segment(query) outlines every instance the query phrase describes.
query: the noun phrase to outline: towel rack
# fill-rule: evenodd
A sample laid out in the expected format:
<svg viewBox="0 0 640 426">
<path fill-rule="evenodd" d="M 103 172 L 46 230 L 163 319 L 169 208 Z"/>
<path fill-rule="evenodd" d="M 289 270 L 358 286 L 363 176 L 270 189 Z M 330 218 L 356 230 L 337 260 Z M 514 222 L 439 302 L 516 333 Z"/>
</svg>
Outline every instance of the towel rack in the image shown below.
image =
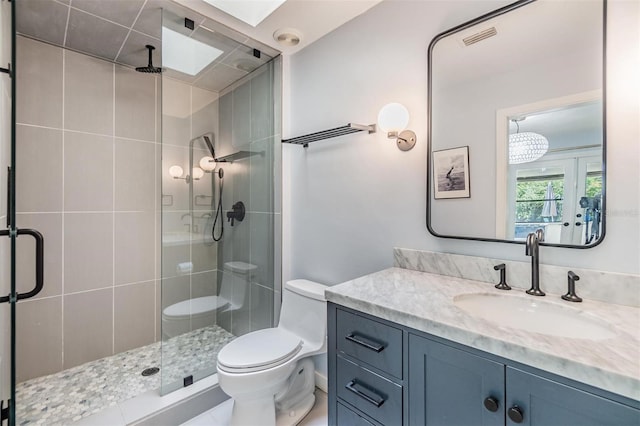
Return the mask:
<svg viewBox="0 0 640 426">
<path fill-rule="evenodd" d="M 237 151 L 237 152 L 227 155 L 215 158 L 214 161 L 218 163 L 228 162 L 232 162 L 250 157 L 256 155 L 264 155 L 264 151 Z"/>
<path fill-rule="evenodd" d="M 368 125 L 364 125 L 352 123 L 348 123 L 347 125 L 335 128 L 288 139 L 283 139 L 281 143 L 286 143 L 302 145 L 305 149 L 309 143 L 327 139 L 363 131 L 367 131 L 369 134 L 377 132 L 375 124 Z"/>
</svg>

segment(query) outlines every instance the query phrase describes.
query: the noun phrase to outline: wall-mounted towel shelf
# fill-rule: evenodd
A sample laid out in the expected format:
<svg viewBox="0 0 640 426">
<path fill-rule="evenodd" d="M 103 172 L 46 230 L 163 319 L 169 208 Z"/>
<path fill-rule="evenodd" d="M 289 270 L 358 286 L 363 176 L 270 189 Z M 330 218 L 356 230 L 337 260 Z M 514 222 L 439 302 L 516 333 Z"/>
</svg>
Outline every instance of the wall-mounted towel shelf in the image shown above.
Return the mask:
<svg viewBox="0 0 640 426">
<path fill-rule="evenodd" d="M 282 143 L 298 144 L 306 148 L 309 143 L 327 139 L 363 131 L 367 131 L 369 133 L 376 133 L 376 128 L 375 124 L 365 125 L 350 123 L 347 125 L 323 131 L 317 132 L 302 136 L 288 139 L 283 139 Z"/>
<path fill-rule="evenodd" d="M 239 151 L 234 153 L 227 155 L 215 158 L 215 162 L 231 162 L 242 159 L 250 157 L 256 155 L 262 155 L 265 153 L 262 151 Z"/>
</svg>

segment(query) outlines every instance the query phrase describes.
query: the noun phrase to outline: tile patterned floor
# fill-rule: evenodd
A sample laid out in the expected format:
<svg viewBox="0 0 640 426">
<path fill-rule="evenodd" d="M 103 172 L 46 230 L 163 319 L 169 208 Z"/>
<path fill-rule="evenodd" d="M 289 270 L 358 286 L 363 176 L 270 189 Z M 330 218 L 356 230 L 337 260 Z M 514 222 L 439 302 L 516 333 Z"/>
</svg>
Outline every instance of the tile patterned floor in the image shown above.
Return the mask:
<svg viewBox="0 0 640 426">
<path fill-rule="evenodd" d="M 82 418 L 98 412 L 105 408 L 134 397 L 149 390 L 160 388 L 161 380 L 165 383 L 178 380 L 201 369 L 214 366 L 217 354 L 221 348 L 235 337 L 219 326 L 209 326 L 176 337 L 162 343 L 159 342 L 88 363 L 54 374 L 30 380 L 17 385 L 16 398 L 18 403 L 16 408 L 17 424 L 21 426 L 32 425 L 68 425 Z M 145 377 L 140 374 L 147 367 L 161 367 L 161 357 L 163 362 L 160 374 Z"/>
</svg>

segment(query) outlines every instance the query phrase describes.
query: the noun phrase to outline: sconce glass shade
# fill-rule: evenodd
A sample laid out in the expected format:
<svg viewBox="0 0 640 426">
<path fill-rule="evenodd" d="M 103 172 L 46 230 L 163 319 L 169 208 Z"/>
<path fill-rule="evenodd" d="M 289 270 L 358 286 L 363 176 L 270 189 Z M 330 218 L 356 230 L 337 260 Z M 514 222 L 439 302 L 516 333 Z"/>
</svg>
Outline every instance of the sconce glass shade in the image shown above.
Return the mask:
<svg viewBox="0 0 640 426">
<path fill-rule="evenodd" d="M 204 176 L 204 172 L 201 168 L 197 167 L 194 167 L 192 170 L 192 175 L 191 175 L 194 180 L 197 180 L 203 177 Z"/>
<path fill-rule="evenodd" d="M 174 178 L 179 178 L 183 175 L 183 171 L 182 167 L 178 166 L 179 165 L 174 165 L 169 168 L 169 175 Z"/>
<path fill-rule="evenodd" d="M 520 164 L 534 161 L 540 158 L 548 151 L 549 145 L 548 140 L 543 136 L 539 134 L 531 132 L 524 132 L 509 135 L 509 164 Z"/>
<path fill-rule="evenodd" d="M 206 172 L 210 172 L 214 170 L 216 168 L 217 164 L 213 158 L 214 157 L 207 156 L 200 158 L 199 164 L 200 168 Z"/>
<path fill-rule="evenodd" d="M 394 132 L 399 132 L 407 127 L 409 120 L 409 112 L 401 103 L 389 103 L 380 109 L 377 122 L 381 130 L 387 133 Z"/>
</svg>

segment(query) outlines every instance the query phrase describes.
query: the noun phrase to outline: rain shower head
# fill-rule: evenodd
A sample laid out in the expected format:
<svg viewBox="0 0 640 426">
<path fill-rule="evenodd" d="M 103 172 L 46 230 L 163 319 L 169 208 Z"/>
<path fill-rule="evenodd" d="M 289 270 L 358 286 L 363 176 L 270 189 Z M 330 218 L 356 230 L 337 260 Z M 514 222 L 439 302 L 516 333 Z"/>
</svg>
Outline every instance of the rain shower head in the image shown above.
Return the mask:
<svg viewBox="0 0 640 426">
<path fill-rule="evenodd" d="M 140 72 L 149 73 L 161 73 L 162 69 L 162 68 L 158 67 L 154 67 L 152 61 L 152 52 L 155 48 L 155 47 L 151 45 L 147 45 L 145 46 L 148 50 L 148 66 L 144 67 L 138 67 L 137 66 L 136 71 Z"/>
</svg>

